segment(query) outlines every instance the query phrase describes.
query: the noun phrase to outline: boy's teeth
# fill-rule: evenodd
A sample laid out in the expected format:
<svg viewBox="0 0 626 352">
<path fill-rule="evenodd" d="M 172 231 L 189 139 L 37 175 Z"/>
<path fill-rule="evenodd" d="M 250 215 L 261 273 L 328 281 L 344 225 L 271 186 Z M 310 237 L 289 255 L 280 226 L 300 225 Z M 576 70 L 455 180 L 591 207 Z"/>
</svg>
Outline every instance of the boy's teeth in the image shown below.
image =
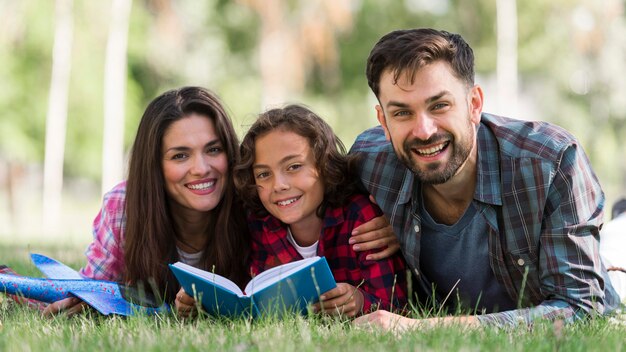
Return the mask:
<svg viewBox="0 0 626 352">
<path fill-rule="evenodd" d="M 284 206 L 292 203 L 296 201 L 299 198 L 294 198 L 287 200 L 283 201 L 279 201 L 277 204 L 281 206 Z"/>
<path fill-rule="evenodd" d="M 189 185 L 188 188 L 195 190 L 204 190 L 209 188 L 213 186 L 215 182 L 216 181 L 210 181 L 212 182 L 208 182 L 197 184 Z"/>
</svg>

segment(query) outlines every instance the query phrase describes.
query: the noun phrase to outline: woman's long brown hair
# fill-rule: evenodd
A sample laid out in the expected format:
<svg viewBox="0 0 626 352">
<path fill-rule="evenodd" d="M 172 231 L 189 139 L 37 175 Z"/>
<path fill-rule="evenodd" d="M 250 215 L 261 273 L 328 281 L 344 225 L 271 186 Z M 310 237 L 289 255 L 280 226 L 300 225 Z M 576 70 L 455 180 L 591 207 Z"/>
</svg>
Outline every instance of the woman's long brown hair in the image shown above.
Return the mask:
<svg viewBox="0 0 626 352">
<path fill-rule="evenodd" d="M 206 235 L 208 239 L 202 257 L 203 269 L 228 277 L 242 287 L 248 279 L 247 270 L 249 251 L 249 239 L 245 216 L 241 203 L 236 196 L 232 176 L 232 170 L 239 160 L 238 141 L 234 128 L 220 101 L 211 91 L 198 87 L 184 87 L 166 92 L 153 100 L 146 108 L 139 125 L 130 160 L 126 200 L 126 230 L 124 248 L 125 282 L 132 285 L 142 284 L 147 288 L 157 289 L 157 295 L 164 295 L 166 300 L 173 300 L 179 286 L 167 265 L 179 260 L 176 248 L 176 234 L 167 196 L 162 168 L 162 143 L 165 132 L 172 123 L 193 113 L 206 116 L 212 120 L 228 157 L 228 173 L 224 175 L 226 179 L 223 197 L 217 207 L 210 212 L 210 225 Z"/>
</svg>

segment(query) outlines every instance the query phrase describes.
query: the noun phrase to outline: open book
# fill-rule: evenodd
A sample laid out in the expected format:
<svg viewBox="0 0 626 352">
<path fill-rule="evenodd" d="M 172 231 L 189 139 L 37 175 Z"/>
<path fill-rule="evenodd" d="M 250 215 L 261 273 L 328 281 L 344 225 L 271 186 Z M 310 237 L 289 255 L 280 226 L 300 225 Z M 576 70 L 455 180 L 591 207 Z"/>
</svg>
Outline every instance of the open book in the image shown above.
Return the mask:
<svg viewBox="0 0 626 352">
<path fill-rule="evenodd" d="M 180 262 L 169 265 L 174 274 L 187 294 L 199 301 L 206 312 L 213 315 L 223 315 L 227 316 L 248 315 L 255 317 L 262 315 L 276 315 L 280 316 L 286 312 L 291 311 L 306 314 L 308 304 L 317 303 L 320 295 L 336 287 L 336 283 L 325 258 L 321 257 L 312 257 L 271 268 L 258 275 L 250 281 L 242 292 L 236 284 L 228 279 L 216 274 L 202 270 Z"/>
</svg>

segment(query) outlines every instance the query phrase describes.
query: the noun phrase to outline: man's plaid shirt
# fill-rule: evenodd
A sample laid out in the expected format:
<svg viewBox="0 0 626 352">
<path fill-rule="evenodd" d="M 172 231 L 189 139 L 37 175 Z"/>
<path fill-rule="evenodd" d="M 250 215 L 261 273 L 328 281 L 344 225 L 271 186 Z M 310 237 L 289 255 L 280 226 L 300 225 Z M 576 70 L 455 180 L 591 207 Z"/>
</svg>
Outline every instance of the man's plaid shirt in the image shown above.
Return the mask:
<svg viewBox="0 0 626 352">
<path fill-rule="evenodd" d="M 382 211 L 362 195 L 354 195 L 344 207 L 326 209 L 323 221 L 322 232 L 317 249 L 317 255 L 326 257 L 336 282 L 344 282 L 359 288 L 364 296 L 363 312 L 367 312 L 378 307 L 386 310 L 403 308 L 407 301 L 406 274 L 405 263 L 399 252 L 388 258 L 377 261 L 366 260 L 365 258 L 371 251 L 355 252 L 348 241 L 354 228 L 376 217 L 382 215 Z M 252 258 L 251 271 L 253 275 L 279 265 L 303 259 L 287 238 L 287 226 L 271 215 L 261 218 L 250 217 L 249 227 L 252 238 Z"/>
<path fill-rule="evenodd" d="M 615 292 L 605 279 L 607 275 L 599 254 L 599 228 L 602 223 L 604 195 L 587 157 L 578 141 L 562 128 L 543 122 L 520 121 L 483 113 L 477 135 L 478 142 L 477 181 L 473 202 L 489 225 L 488 241 L 491 269 L 511 298 L 520 305 L 520 309 L 476 316 L 482 323 L 500 325 L 522 322 L 529 324 L 536 318 L 563 318 L 569 321 L 595 311 L 601 313 L 612 310 L 617 304 Z M 412 172 L 398 160 L 392 146 L 386 139 L 381 126 L 362 132 L 349 152 L 363 154 L 360 173 L 362 182 L 388 217 L 401 243 L 401 247 L 408 264 L 425 292 L 431 292 L 428 280 L 420 275 L 419 265 L 421 226 L 419 207 L 420 184 Z"/>
</svg>

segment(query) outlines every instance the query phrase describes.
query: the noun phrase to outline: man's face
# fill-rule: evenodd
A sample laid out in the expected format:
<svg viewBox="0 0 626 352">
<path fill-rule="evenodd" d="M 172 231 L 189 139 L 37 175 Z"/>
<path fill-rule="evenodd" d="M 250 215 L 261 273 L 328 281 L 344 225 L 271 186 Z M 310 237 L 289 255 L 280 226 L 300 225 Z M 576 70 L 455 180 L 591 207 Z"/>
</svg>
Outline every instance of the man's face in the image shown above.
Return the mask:
<svg viewBox="0 0 626 352">
<path fill-rule="evenodd" d="M 420 69 L 415 75 L 413 82 L 403 73 L 395 83 L 393 77 L 393 72 L 389 70 L 384 71 L 380 78 L 379 103 L 376 107 L 378 120 L 384 128 L 388 140 L 390 140 L 399 159 L 416 174 L 423 184 L 440 184 L 448 181 L 461 170 L 470 156 L 475 155 L 476 129 L 479 123 L 482 106 L 482 91 L 479 86 L 469 87 L 465 83 L 454 76 L 448 62 L 437 61 Z"/>
</svg>

